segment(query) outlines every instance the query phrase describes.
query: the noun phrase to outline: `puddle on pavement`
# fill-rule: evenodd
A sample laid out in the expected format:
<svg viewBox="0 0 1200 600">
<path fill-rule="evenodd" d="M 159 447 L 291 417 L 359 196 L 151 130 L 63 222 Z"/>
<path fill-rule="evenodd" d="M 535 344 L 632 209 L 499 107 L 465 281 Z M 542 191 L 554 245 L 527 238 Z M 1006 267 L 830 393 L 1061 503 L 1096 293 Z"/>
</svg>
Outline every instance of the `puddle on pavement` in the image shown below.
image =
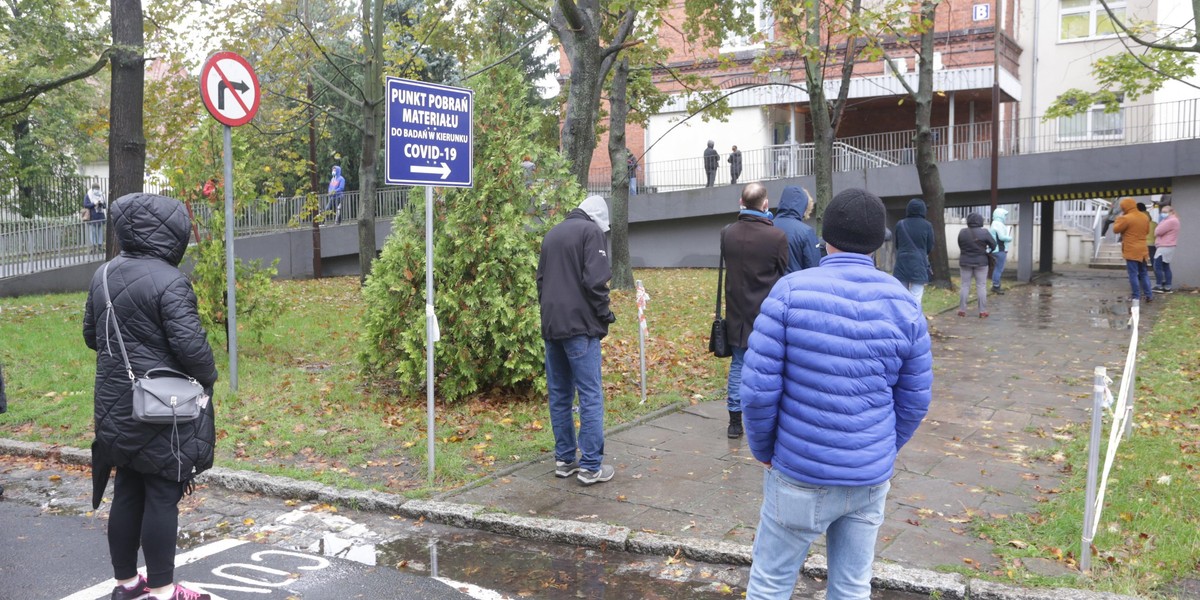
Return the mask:
<svg viewBox="0 0 1200 600">
<path fill-rule="evenodd" d="M 1096 328 L 1111 329 L 1127 329 L 1130 323 L 1129 304 L 1107 300 L 1101 300 L 1099 304 L 1089 309 L 1089 317 L 1091 326 Z"/>
<path fill-rule="evenodd" d="M 470 531 L 457 531 L 437 537 L 410 537 L 375 546 L 377 564 L 392 566 L 404 571 L 473 583 L 516 597 L 531 597 L 550 600 L 573 598 L 601 598 L 619 591 L 619 597 L 655 599 L 662 598 L 728 599 L 743 594 L 746 569 L 656 556 L 646 556 L 553 544 Z"/>
</svg>

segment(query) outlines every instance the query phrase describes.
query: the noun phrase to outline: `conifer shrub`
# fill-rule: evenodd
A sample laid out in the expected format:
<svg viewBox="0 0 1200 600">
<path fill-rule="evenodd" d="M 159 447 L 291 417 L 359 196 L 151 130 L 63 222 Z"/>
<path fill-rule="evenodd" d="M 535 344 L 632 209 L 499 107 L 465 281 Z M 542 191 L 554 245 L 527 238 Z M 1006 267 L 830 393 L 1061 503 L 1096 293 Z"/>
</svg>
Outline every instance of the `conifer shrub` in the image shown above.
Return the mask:
<svg viewBox="0 0 1200 600">
<path fill-rule="evenodd" d="M 435 309 L 442 337 L 435 345 L 435 385 L 439 398 L 451 402 L 483 391 L 526 395 L 544 388 L 543 346 L 536 283 L 536 271 L 541 240 L 545 232 L 565 215 L 563 209 L 576 206 L 584 197 L 556 149 L 537 144 L 538 121 L 527 101 L 520 73 L 502 65 L 468 81 L 475 92 L 474 123 L 474 187 L 469 189 L 436 188 L 434 199 L 434 261 Z M 391 384 L 407 397 L 422 398 L 426 383 L 426 316 L 424 188 L 411 189 L 408 210 L 401 212 L 364 288 L 365 310 L 360 366 L 367 379 Z M 528 188 L 519 162 L 527 155 L 537 164 L 536 181 Z"/>
</svg>

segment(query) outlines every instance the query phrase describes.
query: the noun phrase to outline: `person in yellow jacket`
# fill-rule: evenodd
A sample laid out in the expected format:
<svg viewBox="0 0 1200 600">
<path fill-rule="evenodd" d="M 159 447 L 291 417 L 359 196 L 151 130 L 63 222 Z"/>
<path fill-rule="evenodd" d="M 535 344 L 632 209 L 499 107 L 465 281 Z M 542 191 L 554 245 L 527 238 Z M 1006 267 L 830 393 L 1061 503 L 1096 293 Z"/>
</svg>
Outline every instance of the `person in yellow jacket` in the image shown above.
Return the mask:
<svg viewBox="0 0 1200 600">
<path fill-rule="evenodd" d="M 1142 298 L 1148 303 L 1153 301 L 1147 265 L 1149 258 L 1147 239 L 1150 229 L 1150 220 L 1148 215 L 1138 210 L 1136 201 L 1131 197 L 1122 198 L 1119 205 L 1123 214 L 1116 219 L 1113 226 L 1113 231 L 1121 236 L 1122 255 L 1126 262 L 1127 271 L 1131 287 L 1131 300 Z"/>
</svg>

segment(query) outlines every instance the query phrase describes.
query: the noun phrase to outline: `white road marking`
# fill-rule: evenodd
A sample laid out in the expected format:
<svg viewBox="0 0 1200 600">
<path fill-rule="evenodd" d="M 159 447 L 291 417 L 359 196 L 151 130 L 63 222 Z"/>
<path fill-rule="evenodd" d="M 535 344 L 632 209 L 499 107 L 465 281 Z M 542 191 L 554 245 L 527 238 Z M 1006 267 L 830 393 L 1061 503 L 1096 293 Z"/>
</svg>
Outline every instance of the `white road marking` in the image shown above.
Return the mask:
<svg viewBox="0 0 1200 600">
<path fill-rule="evenodd" d="M 247 543 L 245 540 L 231 539 L 224 539 L 194 549 L 176 556 L 175 564 L 177 568 L 203 559 Z M 94 600 L 107 597 L 111 594 L 112 590 L 117 584 L 115 579 L 109 579 L 98 584 L 65 597 L 60 600 Z M 139 568 L 139 573 L 145 574 L 145 567 Z"/>
<path fill-rule="evenodd" d="M 434 577 L 432 578 L 447 585 L 466 595 L 479 600 L 512 600 L 512 598 L 495 591 L 484 588 L 471 584 L 457 581 L 442 577 Z"/>
</svg>

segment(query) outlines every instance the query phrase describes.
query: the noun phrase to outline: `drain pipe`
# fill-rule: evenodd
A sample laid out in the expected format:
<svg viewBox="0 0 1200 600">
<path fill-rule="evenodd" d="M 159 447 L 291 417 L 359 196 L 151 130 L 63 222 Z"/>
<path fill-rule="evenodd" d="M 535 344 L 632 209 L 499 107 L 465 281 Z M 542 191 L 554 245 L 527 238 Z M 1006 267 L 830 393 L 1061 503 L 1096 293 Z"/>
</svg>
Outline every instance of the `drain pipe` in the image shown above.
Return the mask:
<svg viewBox="0 0 1200 600">
<path fill-rule="evenodd" d="M 1038 50 L 1040 35 L 1039 23 L 1040 19 L 1040 3 L 1035 1 L 1033 5 L 1033 16 L 1032 69 L 1030 88 L 1029 116 L 1034 118 L 1029 120 L 1028 140 L 1026 146 L 1027 151 L 1036 152 L 1037 109 L 1037 88 L 1039 59 Z"/>
</svg>

